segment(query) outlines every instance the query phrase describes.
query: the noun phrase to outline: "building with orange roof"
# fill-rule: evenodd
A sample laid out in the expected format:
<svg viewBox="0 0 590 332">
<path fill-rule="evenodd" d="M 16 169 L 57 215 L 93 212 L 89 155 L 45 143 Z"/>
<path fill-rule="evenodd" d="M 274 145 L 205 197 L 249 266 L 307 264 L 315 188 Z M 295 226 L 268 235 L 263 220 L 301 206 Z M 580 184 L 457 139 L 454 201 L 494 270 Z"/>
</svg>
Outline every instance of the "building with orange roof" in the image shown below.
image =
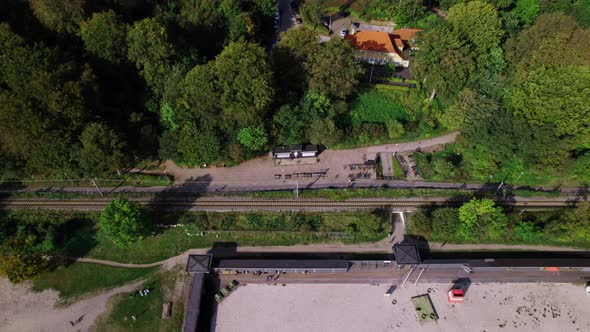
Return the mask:
<svg viewBox="0 0 590 332">
<path fill-rule="evenodd" d="M 380 31 L 362 31 L 343 37 L 350 41 L 355 48 L 355 57 L 374 64 L 380 64 L 393 63 L 399 66 L 408 67 L 410 62 L 407 59 L 406 51 L 413 49 L 412 45 L 415 41 L 418 33 L 421 29 L 402 29 L 394 31 L 392 34 Z"/>
</svg>

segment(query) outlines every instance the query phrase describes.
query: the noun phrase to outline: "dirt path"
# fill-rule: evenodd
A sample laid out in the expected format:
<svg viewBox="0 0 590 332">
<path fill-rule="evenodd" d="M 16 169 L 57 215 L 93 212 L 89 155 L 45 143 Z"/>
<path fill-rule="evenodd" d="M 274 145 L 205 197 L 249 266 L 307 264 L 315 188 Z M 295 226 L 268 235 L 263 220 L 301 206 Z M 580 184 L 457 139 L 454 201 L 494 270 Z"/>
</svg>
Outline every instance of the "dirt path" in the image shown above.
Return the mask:
<svg viewBox="0 0 590 332">
<path fill-rule="evenodd" d="M 131 292 L 141 285 L 143 281 L 139 281 L 84 299 L 64 308 L 58 308 L 54 306 L 58 298 L 57 291 L 47 290 L 40 293 L 36 293 L 30 290 L 30 283 L 13 285 L 5 278 L 0 278 L 0 324 L 0 331 L 17 331 L 21 332 L 32 331 L 88 331 L 95 319 L 105 311 L 109 298 L 116 294 Z M 74 328 L 70 322 L 80 320 Z"/>
<path fill-rule="evenodd" d="M 422 149 L 429 148 L 434 146 L 448 144 L 454 142 L 459 134 L 458 130 L 444 135 L 422 140 L 418 141 L 389 144 L 368 147 L 366 151 L 370 153 L 387 152 L 407 152 L 414 151 L 418 149 Z"/>
</svg>

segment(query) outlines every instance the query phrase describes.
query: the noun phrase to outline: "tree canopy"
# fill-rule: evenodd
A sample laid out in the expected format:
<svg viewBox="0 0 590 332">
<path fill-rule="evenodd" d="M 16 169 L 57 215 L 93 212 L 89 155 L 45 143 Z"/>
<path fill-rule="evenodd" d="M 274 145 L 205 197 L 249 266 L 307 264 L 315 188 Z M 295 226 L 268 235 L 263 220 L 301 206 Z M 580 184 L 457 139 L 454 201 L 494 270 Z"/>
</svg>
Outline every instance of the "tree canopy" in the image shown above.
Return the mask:
<svg viewBox="0 0 590 332">
<path fill-rule="evenodd" d="M 67 33 L 74 34 L 78 32 L 80 22 L 84 19 L 86 0 L 70 0 L 66 1 L 62 0 L 31 0 L 30 3 L 33 12 L 39 21 L 48 28 L 59 33 Z"/>
<path fill-rule="evenodd" d="M 80 151 L 80 166 L 85 170 L 86 174 L 99 174 L 97 175 L 111 174 L 116 170 L 120 169 L 124 165 L 123 144 L 119 138 L 112 130 L 102 123 L 90 123 L 83 131 L 80 137 L 82 147 Z"/>
<path fill-rule="evenodd" d="M 466 3 L 459 3 L 450 8 L 448 13 L 447 20 L 461 36 L 474 45 L 476 53 L 484 53 L 490 49 L 498 46 L 503 34 L 501 20 L 496 9 L 492 5 L 482 1 L 471 1 Z"/>
<path fill-rule="evenodd" d="M 174 52 L 173 46 L 168 43 L 168 34 L 165 26 L 155 18 L 147 18 L 140 21 L 136 21 L 128 31 L 127 36 L 127 48 L 128 59 L 136 65 L 148 85 L 156 92 L 162 94 L 165 87 L 165 81 L 171 70 L 172 63 L 171 63 Z"/>
<path fill-rule="evenodd" d="M 242 127 L 250 125 L 259 121 L 269 106 L 273 96 L 272 79 L 272 73 L 266 59 L 266 55 L 263 48 L 255 44 L 242 41 L 230 43 L 215 60 L 215 68 L 220 94 L 220 102 L 222 119 L 227 123 Z"/>
<path fill-rule="evenodd" d="M 125 247 L 138 240 L 142 239 L 147 229 L 147 219 L 141 207 L 138 203 L 128 201 L 126 198 L 116 198 L 107 205 L 100 215 L 100 222 L 101 230 L 107 234 L 112 241 L 121 247 Z"/>
<path fill-rule="evenodd" d="M 353 57 L 353 48 L 351 44 L 340 39 L 332 39 L 313 56 L 310 65 L 310 81 L 309 85 L 310 89 L 331 97 L 344 98 L 351 94 L 356 88 L 359 81 L 359 77 L 363 70 L 359 64 Z"/>
<path fill-rule="evenodd" d="M 489 199 L 473 199 L 459 208 L 459 220 L 460 222 L 458 230 L 459 234 L 465 239 L 472 240 L 482 238 L 486 236 L 493 239 L 497 239 L 501 238 L 505 231 L 507 221 L 506 217 L 499 208 L 496 208 L 494 202 Z"/>
<path fill-rule="evenodd" d="M 106 12 L 93 13 L 91 18 L 81 22 L 80 27 L 81 37 L 87 51 L 94 54 L 98 57 L 113 63 L 120 63 L 125 60 L 126 50 L 126 27 L 118 21 L 116 14 L 112 9 Z"/>
</svg>

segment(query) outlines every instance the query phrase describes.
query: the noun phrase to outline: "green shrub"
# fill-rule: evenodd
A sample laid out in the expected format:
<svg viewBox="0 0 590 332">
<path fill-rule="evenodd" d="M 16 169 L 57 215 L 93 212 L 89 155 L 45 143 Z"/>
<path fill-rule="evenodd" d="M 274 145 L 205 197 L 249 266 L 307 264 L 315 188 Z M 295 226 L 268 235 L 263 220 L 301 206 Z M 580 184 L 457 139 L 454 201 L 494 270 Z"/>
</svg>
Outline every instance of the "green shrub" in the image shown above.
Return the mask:
<svg viewBox="0 0 590 332">
<path fill-rule="evenodd" d="M 372 123 L 381 123 L 383 124 L 394 121 L 404 121 L 407 117 L 407 109 L 399 101 L 385 93 L 375 90 L 370 90 L 359 95 L 352 106 L 351 117 L 353 125 L 358 125 L 365 122 Z"/>
<path fill-rule="evenodd" d="M 432 222 L 433 236 L 437 239 L 442 239 L 444 240 L 457 238 L 457 234 L 459 226 L 458 209 L 454 208 L 438 208 L 432 212 Z"/>
<path fill-rule="evenodd" d="M 410 220 L 408 227 L 408 233 L 415 235 L 420 235 L 426 237 L 430 237 L 432 233 L 432 221 L 431 217 L 426 214 L 425 211 L 420 210 L 411 215 Z"/>
<path fill-rule="evenodd" d="M 517 224 L 514 230 L 514 237 L 519 240 L 527 242 L 534 242 L 542 238 L 542 234 L 541 230 L 534 222 L 528 221 L 522 221 Z"/>
</svg>

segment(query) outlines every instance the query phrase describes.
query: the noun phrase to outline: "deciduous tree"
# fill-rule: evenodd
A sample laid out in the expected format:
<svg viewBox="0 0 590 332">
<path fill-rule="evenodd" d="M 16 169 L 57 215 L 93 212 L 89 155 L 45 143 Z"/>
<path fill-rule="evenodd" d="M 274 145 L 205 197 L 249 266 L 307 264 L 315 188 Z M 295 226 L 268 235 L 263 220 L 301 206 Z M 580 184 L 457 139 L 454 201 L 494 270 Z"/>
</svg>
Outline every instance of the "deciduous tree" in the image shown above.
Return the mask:
<svg viewBox="0 0 590 332">
<path fill-rule="evenodd" d="M 90 19 L 81 22 L 81 37 L 84 43 L 85 49 L 98 57 L 113 63 L 120 63 L 125 60 L 126 46 L 126 29 L 125 25 L 119 22 L 114 11 L 110 10 L 105 12 L 94 13 Z"/>
<path fill-rule="evenodd" d="M 197 165 L 203 163 L 214 163 L 220 158 L 220 147 L 219 135 L 214 131 L 210 129 L 198 128 L 194 123 L 188 123 L 184 125 L 179 134 L 178 149 L 182 156 L 182 160 L 186 163 L 193 165 Z"/>
<path fill-rule="evenodd" d="M 310 89 L 331 97 L 344 99 L 356 89 L 359 77 L 363 71 L 362 67 L 354 58 L 352 45 L 347 41 L 339 39 L 332 39 L 321 48 L 321 50 L 312 57 L 310 69 L 310 81 L 309 85 Z"/>
<path fill-rule="evenodd" d="M 266 59 L 265 49 L 255 44 L 241 41 L 239 42 L 231 42 L 215 60 L 215 70 L 220 98 L 219 102 L 222 109 L 222 118 L 225 122 L 224 126 L 230 126 L 246 127 L 259 121 L 269 106 L 273 96 L 272 79 L 272 73 Z"/>
<path fill-rule="evenodd" d="M 539 0 L 517 0 L 516 6 L 514 10 L 518 18 L 526 25 L 532 24 L 539 14 L 540 8 Z"/>
<path fill-rule="evenodd" d="M 20 283 L 33 278 L 45 269 L 47 263 L 40 254 L 31 252 L 23 252 L 18 253 L 0 254 L 0 275 L 5 275 L 12 284 Z"/>
<path fill-rule="evenodd" d="M 503 235 L 502 230 L 505 229 L 507 222 L 506 217 L 500 209 L 495 207 L 495 205 L 493 201 L 489 199 L 473 199 L 459 208 L 459 216 L 460 224 L 458 230 L 458 234 L 464 239 L 473 240 L 486 237 L 498 239 Z"/>
<path fill-rule="evenodd" d="M 129 60 L 135 64 L 148 85 L 158 94 L 163 94 L 165 87 L 167 76 L 171 70 L 174 51 L 172 46 L 168 41 L 168 34 L 164 25 L 154 18 L 147 18 L 135 22 L 132 27 L 128 30 L 127 37 L 127 52 Z"/>
<path fill-rule="evenodd" d="M 267 144 L 268 140 L 267 133 L 262 125 L 255 125 L 257 126 L 252 126 L 241 129 L 238 134 L 238 140 L 244 147 L 250 151 L 254 152 L 259 151 Z"/>
<path fill-rule="evenodd" d="M 475 47 L 477 53 L 484 54 L 490 49 L 499 46 L 503 33 L 501 20 L 496 9 L 491 5 L 482 1 L 469 1 L 471 2 L 457 4 L 450 8 L 448 13 L 447 20 L 456 30 L 459 34 L 470 41 Z"/>
<path fill-rule="evenodd" d="M 147 219 L 142 208 L 138 203 L 129 201 L 125 198 L 121 197 L 115 199 L 108 204 L 99 216 L 101 230 L 107 234 L 111 240 L 121 247 L 127 246 L 137 241 L 142 239 L 148 227 L 147 223 Z"/>
<path fill-rule="evenodd" d="M 80 153 L 80 165 L 85 172 L 90 175 L 97 175 L 112 174 L 115 170 L 120 169 L 125 165 L 125 159 L 123 153 L 123 148 L 124 144 L 113 130 L 103 123 L 89 123 L 81 134 L 80 139 L 82 146 Z"/>
<path fill-rule="evenodd" d="M 509 104 L 514 113 L 525 118 L 531 125 L 538 126 L 555 125 L 556 135 L 562 137 L 569 137 L 574 145 L 581 144 L 590 140 L 590 105 L 587 100 L 590 93 L 590 68 L 585 66 L 562 66 L 560 67 L 541 67 L 530 72 L 525 82 L 514 87 L 510 93 Z"/>
<path fill-rule="evenodd" d="M 67 33 L 74 34 L 79 31 L 79 23 L 84 19 L 86 0 L 31 0 L 30 4 L 33 12 L 39 21 L 49 29 L 61 33 Z"/>
</svg>

